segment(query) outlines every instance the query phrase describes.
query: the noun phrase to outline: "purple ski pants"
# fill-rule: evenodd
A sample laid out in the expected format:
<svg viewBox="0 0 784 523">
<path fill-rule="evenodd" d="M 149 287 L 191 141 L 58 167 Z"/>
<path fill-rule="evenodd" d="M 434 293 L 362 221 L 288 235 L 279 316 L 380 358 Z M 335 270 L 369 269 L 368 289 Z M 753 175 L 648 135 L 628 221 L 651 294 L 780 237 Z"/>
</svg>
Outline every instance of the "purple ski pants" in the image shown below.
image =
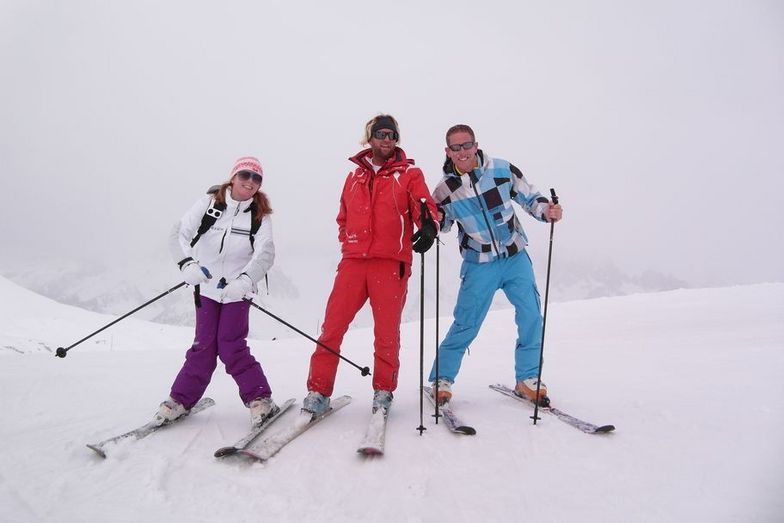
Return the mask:
<svg viewBox="0 0 784 523">
<path fill-rule="evenodd" d="M 210 382 L 217 365 L 218 356 L 226 367 L 226 372 L 232 376 L 239 388 L 239 396 L 245 404 L 259 397 L 267 397 L 271 395 L 271 389 L 260 365 L 252 355 L 246 341 L 249 330 L 249 312 L 250 304 L 244 301 L 222 304 L 201 295 L 201 307 L 196 307 L 196 322 L 194 343 L 186 353 L 185 361 L 172 386 L 170 396 L 189 410 L 203 395 Z"/>
</svg>

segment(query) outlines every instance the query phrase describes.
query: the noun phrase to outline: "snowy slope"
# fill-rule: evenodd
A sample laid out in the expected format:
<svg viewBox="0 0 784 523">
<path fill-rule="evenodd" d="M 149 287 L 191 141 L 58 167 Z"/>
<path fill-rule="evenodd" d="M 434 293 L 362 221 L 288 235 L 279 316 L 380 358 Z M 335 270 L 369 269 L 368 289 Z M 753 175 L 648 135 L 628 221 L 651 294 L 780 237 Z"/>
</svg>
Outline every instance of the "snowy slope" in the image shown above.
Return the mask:
<svg viewBox="0 0 784 523">
<path fill-rule="evenodd" d="M 90 312 L 71 306 L 61 304 L 20 287 L 4 278 L 0 278 L 0 327 L 0 355 L 10 353 L 29 353 L 44 352 L 53 354 L 58 346 L 66 347 L 113 321 L 118 317 Z M 193 328 L 164 326 L 130 317 L 77 346 L 74 350 L 83 351 L 100 350 L 134 350 L 180 348 L 193 340 Z"/>
<path fill-rule="evenodd" d="M 189 331 L 127 319 L 105 333 L 104 342 L 77 347 L 63 360 L 47 351 L 74 341 L 112 318 L 56 304 L 0 279 L 0 347 L 0 375 L 5 401 L 0 416 L 0 519 L 11 522 L 152 521 L 361 521 L 365 522 L 486 521 L 781 521 L 784 514 L 784 384 L 784 284 L 679 291 L 551 304 L 544 372 L 555 405 L 595 423 L 614 423 L 619 430 L 608 436 L 588 436 L 548 416 L 532 427 L 529 408 L 487 389 L 488 383 L 512 381 L 513 316 L 510 310 L 491 313 L 455 385 L 455 409 L 478 430 L 476 437 L 456 436 L 425 418 L 426 433 L 419 435 L 419 326 L 415 323 L 403 325 L 403 367 L 387 435 L 387 456 L 366 462 L 354 454 L 369 417 L 370 380 L 349 366 L 341 365 L 335 393 L 355 396 L 353 403 L 287 447 L 267 464 L 215 460 L 211 452 L 241 436 L 249 422 L 231 379 L 218 369 L 208 392 L 218 405 L 150 438 L 117 448 L 105 461 L 83 446 L 146 421 L 166 394 L 192 336 Z M 251 343 L 255 355 L 262 361 L 279 401 L 289 397 L 302 398 L 312 344 L 299 338 Z M 356 329 L 347 334 L 343 354 L 363 365 L 371 364 L 372 330 Z M 433 322 L 427 323 L 426 367 L 433 356 Z M 448 329 L 449 318 L 441 318 L 441 331 Z"/>
</svg>

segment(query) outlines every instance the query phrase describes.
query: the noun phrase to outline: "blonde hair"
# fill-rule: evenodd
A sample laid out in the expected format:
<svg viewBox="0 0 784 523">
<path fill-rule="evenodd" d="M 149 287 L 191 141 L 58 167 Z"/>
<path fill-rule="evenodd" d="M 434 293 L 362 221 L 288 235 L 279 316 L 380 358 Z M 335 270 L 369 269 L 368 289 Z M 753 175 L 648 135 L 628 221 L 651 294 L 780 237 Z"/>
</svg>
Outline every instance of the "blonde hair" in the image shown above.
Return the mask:
<svg viewBox="0 0 784 523">
<path fill-rule="evenodd" d="M 253 195 L 253 199 L 256 204 L 256 208 L 254 217 L 257 221 L 261 219 L 266 215 L 272 214 L 272 209 L 267 195 L 259 190 Z M 225 203 L 225 196 L 226 192 L 230 187 L 232 183 L 230 180 L 220 185 L 214 197 L 215 201 L 219 203 Z"/>
<path fill-rule="evenodd" d="M 364 146 L 368 145 L 370 141 L 372 132 L 372 128 L 377 121 L 381 118 L 387 118 L 391 119 L 395 127 L 394 131 L 398 133 L 398 138 L 397 143 L 400 144 L 400 135 L 399 126 L 397 120 L 392 116 L 388 114 L 378 114 L 366 123 L 363 137 L 360 143 L 363 147 Z"/>
</svg>

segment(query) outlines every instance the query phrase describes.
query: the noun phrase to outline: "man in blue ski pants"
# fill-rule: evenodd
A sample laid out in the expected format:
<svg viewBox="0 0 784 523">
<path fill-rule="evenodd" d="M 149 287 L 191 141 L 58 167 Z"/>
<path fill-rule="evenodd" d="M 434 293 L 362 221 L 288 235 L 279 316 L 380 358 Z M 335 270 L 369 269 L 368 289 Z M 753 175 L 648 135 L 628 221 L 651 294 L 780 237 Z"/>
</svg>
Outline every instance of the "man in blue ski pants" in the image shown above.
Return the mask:
<svg viewBox="0 0 784 523">
<path fill-rule="evenodd" d="M 546 385 L 537 383 L 541 348 L 542 322 L 539 294 L 537 290 L 530 258 L 525 250 L 528 240 L 512 206 L 513 201 L 534 218 L 542 222 L 554 222 L 562 219 L 561 205 L 553 204 L 528 182 L 522 172 L 508 161 L 487 156 L 478 147 L 473 129 L 461 123 L 450 128 L 446 135 L 446 159 L 443 178 L 434 191 L 434 198 L 441 213 L 441 232 L 448 232 L 457 221 L 459 246 L 463 261 L 460 274 L 461 284 L 454 312 L 454 321 L 439 348 L 438 362 L 434 362 L 429 378 L 440 405 L 448 402 L 452 397 L 451 386 L 455 381 L 465 351 L 477 335 L 490 307 L 495 292 L 501 288 L 514 307 L 518 335 L 515 351 L 515 393 L 542 404 L 548 404 Z"/>
</svg>

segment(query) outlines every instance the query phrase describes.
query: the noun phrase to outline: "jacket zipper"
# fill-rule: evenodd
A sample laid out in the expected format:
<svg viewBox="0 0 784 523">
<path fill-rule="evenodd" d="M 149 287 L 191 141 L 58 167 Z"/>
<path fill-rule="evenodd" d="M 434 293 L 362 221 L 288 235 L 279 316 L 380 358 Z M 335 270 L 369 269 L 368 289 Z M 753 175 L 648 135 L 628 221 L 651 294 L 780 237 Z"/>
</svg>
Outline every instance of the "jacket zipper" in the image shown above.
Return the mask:
<svg viewBox="0 0 784 523">
<path fill-rule="evenodd" d="M 240 205 L 237 206 L 233 215 L 231 221 L 225 229 L 222 237 L 220 246 L 219 250 L 219 254 L 224 254 L 222 258 L 222 266 L 223 268 L 225 258 L 225 254 L 223 252 L 225 240 L 228 233 L 229 234 L 233 226 L 234 220 L 238 214 L 240 209 Z"/>
<path fill-rule="evenodd" d="M 481 211 L 491 237 L 491 244 L 495 252 L 497 257 L 500 257 L 500 253 L 498 248 L 496 245 L 496 241 L 492 228 L 485 211 L 485 208 L 482 203 L 483 201 L 476 188 L 479 179 L 474 176 L 473 171 L 469 172 L 469 178 L 472 184 L 472 187 L 477 197 Z"/>
</svg>

